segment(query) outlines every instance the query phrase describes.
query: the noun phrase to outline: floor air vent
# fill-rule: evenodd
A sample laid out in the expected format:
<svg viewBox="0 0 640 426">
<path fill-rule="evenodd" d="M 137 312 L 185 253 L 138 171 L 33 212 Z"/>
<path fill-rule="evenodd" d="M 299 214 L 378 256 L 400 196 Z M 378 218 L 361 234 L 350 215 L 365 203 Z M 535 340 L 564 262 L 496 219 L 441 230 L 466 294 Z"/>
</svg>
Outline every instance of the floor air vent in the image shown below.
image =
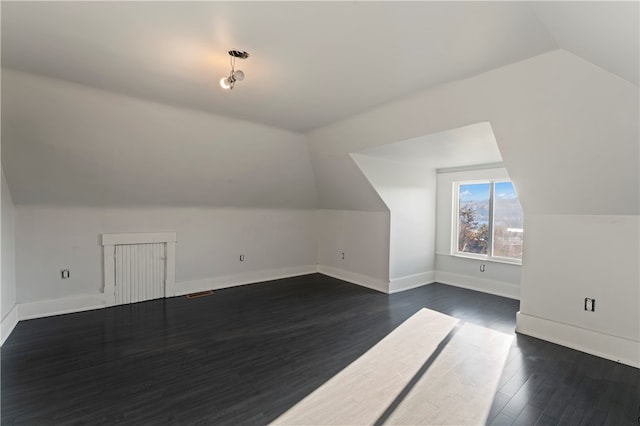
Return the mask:
<svg viewBox="0 0 640 426">
<path fill-rule="evenodd" d="M 188 294 L 186 297 L 189 299 L 203 297 L 213 295 L 213 291 L 201 291 L 203 292 L 199 292 Z"/>
</svg>

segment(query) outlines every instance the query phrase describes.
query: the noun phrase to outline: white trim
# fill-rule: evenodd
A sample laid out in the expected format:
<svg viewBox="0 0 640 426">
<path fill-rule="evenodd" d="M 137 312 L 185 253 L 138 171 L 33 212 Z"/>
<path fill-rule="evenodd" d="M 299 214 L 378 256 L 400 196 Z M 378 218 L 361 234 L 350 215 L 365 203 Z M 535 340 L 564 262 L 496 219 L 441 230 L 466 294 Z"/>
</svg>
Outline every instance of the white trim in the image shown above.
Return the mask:
<svg viewBox="0 0 640 426">
<path fill-rule="evenodd" d="M 507 178 L 474 179 L 468 180 L 455 180 L 452 182 L 453 186 L 453 205 L 451 213 L 451 234 L 450 247 L 452 256 L 460 257 L 464 257 L 501 263 L 510 263 L 522 265 L 522 259 L 499 256 L 494 256 L 494 240 L 495 198 L 495 184 L 508 182 L 515 188 L 511 179 Z M 488 254 L 477 254 L 459 251 L 458 248 L 458 241 L 460 222 L 459 217 L 460 207 L 460 186 L 464 185 L 485 184 L 489 184 L 489 197 L 488 202 L 489 206 L 488 217 Z M 521 205 L 519 210 L 523 211 Z"/>
<path fill-rule="evenodd" d="M 452 253 L 436 253 L 442 255 L 447 255 L 461 258 L 477 260 L 485 262 L 492 262 L 497 263 L 510 264 L 518 266 L 522 266 L 522 261 L 521 259 L 501 257 L 475 254 L 463 252 L 456 251 Z"/>
<path fill-rule="evenodd" d="M 177 235 L 175 231 L 169 231 L 167 232 L 145 233 L 124 233 L 102 234 L 101 239 L 101 244 L 103 247 L 103 282 L 104 302 L 107 306 L 111 306 L 115 304 L 115 245 L 122 245 L 165 243 L 166 272 L 165 281 L 165 297 L 172 297 L 176 295 L 175 276 L 175 259 Z"/>
<path fill-rule="evenodd" d="M 495 162 L 493 163 L 488 163 L 466 166 L 440 168 L 436 169 L 436 173 L 454 173 L 466 171 L 471 171 L 493 169 L 504 169 L 505 167 L 504 162 Z"/>
<path fill-rule="evenodd" d="M 14 329 L 18 323 L 19 319 L 19 314 L 18 305 L 14 305 L 6 316 L 2 320 L 0 326 L 0 345 L 3 345 L 6 340 Z"/>
<path fill-rule="evenodd" d="M 124 233 L 102 234 L 101 239 L 101 245 L 105 246 L 114 245 L 139 244 L 177 242 L 176 232 L 159 232 L 157 233 Z"/>
<path fill-rule="evenodd" d="M 79 295 L 55 299 L 49 299 L 15 305 L 2 322 L 1 329 L 1 338 L 6 339 L 18 321 L 64 314 L 104 308 L 111 306 L 107 303 L 108 296 L 103 293 L 85 295 Z M 304 266 L 257 271 L 243 274 L 199 280 L 181 282 L 173 286 L 178 295 L 182 295 L 200 291 L 210 290 L 285 278 L 315 273 L 319 271 L 315 264 Z"/>
<path fill-rule="evenodd" d="M 254 271 L 218 277 L 214 277 L 196 280 L 177 282 L 174 287 L 174 295 L 179 296 L 203 291 L 214 290 L 238 286 L 291 277 L 310 274 L 318 272 L 317 265 L 306 265 L 302 266 L 275 269 Z"/>
<path fill-rule="evenodd" d="M 433 283 L 435 280 L 435 271 L 429 271 L 427 272 L 391 279 L 389 285 L 389 294 L 400 292 L 412 289 Z"/>
<path fill-rule="evenodd" d="M 353 272 L 329 266 L 319 265 L 318 264 L 317 271 L 325 275 L 345 281 L 362 286 L 388 294 L 389 290 L 389 282 Z"/>
<path fill-rule="evenodd" d="M 115 305 L 115 245 L 107 245 L 103 247 L 103 278 L 104 286 L 103 291 L 105 299 L 105 305 L 110 306 Z"/>
<path fill-rule="evenodd" d="M 175 265 L 176 261 L 176 241 L 167 241 L 165 251 L 166 264 L 165 277 L 165 298 L 172 297 L 176 295 L 175 275 L 176 267 Z"/>
<path fill-rule="evenodd" d="M 442 271 L 435 271 L 435 281 L 440 283 L 496 295 L 513 299 L 520 300 L 520 287 L 507 282 L 485 279 L 454 273 Z"/>
<path fill-rule="evenodd" d="M 18 304 L 19 319 L 23 320 L 77 312 L 96 309 L 100 309 L 106 307 L 105 302 L 105 296 L 102 292 L 97 294 L 83 295 L 69 297 L 56 299 L 50 299 L 27 303 Z"/>
<path fill-rule="evenodd" d="M 571 325 L 529 315 L 518 312 L 516 332 L 534 337 L 607 359 L 635 367 L 640 369 L 640 341 L 615 336 Z"/>
</svg>

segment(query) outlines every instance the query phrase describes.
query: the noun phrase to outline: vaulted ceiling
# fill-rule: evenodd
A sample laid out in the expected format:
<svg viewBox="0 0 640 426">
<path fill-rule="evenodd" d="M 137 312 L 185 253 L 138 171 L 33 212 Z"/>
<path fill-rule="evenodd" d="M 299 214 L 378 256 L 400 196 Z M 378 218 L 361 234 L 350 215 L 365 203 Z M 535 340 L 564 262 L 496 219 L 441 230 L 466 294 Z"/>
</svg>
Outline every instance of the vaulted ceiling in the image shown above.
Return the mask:
<svg viewBox="0 0 640 426">
<path fill-rule="evenodd" d="M 380 146 L 430 135 L 480 122 L 491 123 L 500 152 L 485 152 L 489 157 L 468 154 L 465 161 L 480 162 L 502 157 L 528 208 L 547 213 L 637 213 L 638 154 L 639 2 L 92 2 L 2 2 L 2 166 L 16 204 L 115 206 L 216 206 L 382 210 L 387 209 L 348 154 L 365 150 L 390 157 L 389 150 Z M 228 49 L 246 49 L 253 56 L 236 64 L 247 76 L 233 91 L 222 90 L 217 82 L 230 71 Z M 430 167 L 462 165 L 440 154 L 453 151 L 451 142 L 431 138 Z M 634 195 L 621 199 L 609 188 L 619 187 Z M 543 177 L 531 158 L 546 158 Z M 419 158 L 413 143 L 402 157 Z"/>
<path fill-rule="evenodd" d="M 154 101 L 211 112 L 299 132 L 311 130 L 421 90 L 474 75 L 559 48 L 566 49 L 638 85 L 638 3 L 584 2 L 150 2 L 2 2 L 2 66 Z M 217 82 L 230 71 L 228 49 L 248 50 L 253 56 L 236 64 L 247 74 L 232 92 L 222 90 Z"/>
</svg>

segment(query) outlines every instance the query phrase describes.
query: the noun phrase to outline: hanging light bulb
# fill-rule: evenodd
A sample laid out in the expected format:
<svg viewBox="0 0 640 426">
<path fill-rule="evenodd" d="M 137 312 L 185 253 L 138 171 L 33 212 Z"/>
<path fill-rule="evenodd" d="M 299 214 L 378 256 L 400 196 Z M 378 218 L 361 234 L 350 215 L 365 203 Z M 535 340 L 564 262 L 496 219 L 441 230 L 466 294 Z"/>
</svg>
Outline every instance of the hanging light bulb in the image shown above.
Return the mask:
<svg viewBox="0 0 640 426">
<path fill-rule="evenodd" d="M 220 86 L 224 89 L 231 89 L 232 87 L 232 85 L 228 77 L 223 77 L 220 81 Z"/>
<path fill-rule="evenodd" d="M 239 70 L 235 70 L 237 71 L 234 71 L 232 76 L 235 81 L 241 81 L 243 80 L 245 76 L 243 71 Z"/>
<path fill-rule="evenodd" d="M 231 70 L 229 76 L 225 77 L 220 80 L 220 85 L 223 89 L 232 90 L 234 87 L 236 81 L 242 81 L 245 76 L 244 72 L 240 70 L 235 70 L 235 58 L 245 59 L 249 57 L 249 53 L 244 51 L 235 50 L 231 50 L 228 52 L 231 58 Z"/>
</svg>

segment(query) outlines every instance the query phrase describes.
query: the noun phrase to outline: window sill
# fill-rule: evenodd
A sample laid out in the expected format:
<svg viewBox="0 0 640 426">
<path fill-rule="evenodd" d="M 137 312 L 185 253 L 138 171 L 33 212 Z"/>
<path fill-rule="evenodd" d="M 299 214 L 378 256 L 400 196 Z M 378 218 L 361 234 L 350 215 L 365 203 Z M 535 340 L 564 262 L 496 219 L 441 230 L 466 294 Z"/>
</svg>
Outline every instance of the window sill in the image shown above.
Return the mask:
<svg viewBox="0 0 640 426">
<path fill-rule="evenodd" d="M 455 253 L 450 254 L 450 256 L 467 259 L 478 260 L 478 261 L 498 263 L 514 265 L 518 266 L 522 266 L 522 261 L 520 260 L 506 258 L 494 257 L 481 256 L 469 254 Z"/>
</svg>

